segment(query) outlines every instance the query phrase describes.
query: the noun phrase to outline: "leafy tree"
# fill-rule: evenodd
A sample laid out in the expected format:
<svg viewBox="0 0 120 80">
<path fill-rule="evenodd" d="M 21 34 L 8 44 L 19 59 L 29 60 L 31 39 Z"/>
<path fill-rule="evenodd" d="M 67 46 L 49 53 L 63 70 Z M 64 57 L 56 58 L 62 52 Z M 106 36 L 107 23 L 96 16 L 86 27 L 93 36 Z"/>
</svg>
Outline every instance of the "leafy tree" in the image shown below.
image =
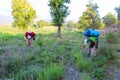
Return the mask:
<svg viewBox="0 0 120 80">
<path fill-rule="evenodd" d="M 96 28 L 100 28 L 101 24 L 101 20 L 99 16 L 98 12 L 97 8 L 98 10 L 98 7 L 96 3 L 94 4 L 91 2 L 90 1 L 88 5 L 86 5 L 87 9 L 86 9 L 84 13 L 83 11 L 83 14 L 80 18 L 78 22 L 79 26 L 78 28 L 80 29 L 84 29 L 84 30 L 88 28 L 89 27 L 94 28 L 92 29 Z"/>
<path fill-rule="evenodd" d="M 71 20 L 67 22 L 67 26 L 70 26 L 72 29 L 72 27 L 76 27 L 76 24 L 72 21 Z"/>
<path fill-rule="evenodd" d="M 115 9 L 117 13 L 117 18 L 120 22 L 120 6 L 118 7 L 115 8 Z"/>
<path fill-rule="evenodd" d="M 39 20 L 37 23 L 37 25 L 39 28 L 45 26 L 50 26 L 50 23 L 43 20 Z"/>
<path fill-rule="evenodd" d="M 113 14 L 109 12 L 110 13 L 108 13 L 102 18 L 103 20 L 103 24 L 104 22 L 105 26 L 111 26 L 111 25 L 116 23 L 117 19 L 116 18 L 114 14 L 113 16 Z"/>
<path fill-rule="evenodd" d="M 64 22 L 64 19 L 69 15 L 68 6 L 64 3 L 68 3 L 69 5 L 70 1 L 71 0 L 49 0 L 49 4 L 48 4 L 50 8 L 50 13 L 52 18 L 52 22 L 55 23 L 53 25 L 58 27 L 57 37 L 61 37 L 60 31 L 61 33 L 61 27 Z"/>
<path fill-rule="evenodd" d="M 34 19 L 37 17 L 36 14 L 35 10 L 33 9 L 30 3 L 26 0 L 12 0 L 12 12 L 11 12 L 13 16 L 14 20 L 13 24 L 15 24 L 13 25 L 22 29 L 27 29 L 28 25 L 30 25 L 34 23 Z"/>
</svg>

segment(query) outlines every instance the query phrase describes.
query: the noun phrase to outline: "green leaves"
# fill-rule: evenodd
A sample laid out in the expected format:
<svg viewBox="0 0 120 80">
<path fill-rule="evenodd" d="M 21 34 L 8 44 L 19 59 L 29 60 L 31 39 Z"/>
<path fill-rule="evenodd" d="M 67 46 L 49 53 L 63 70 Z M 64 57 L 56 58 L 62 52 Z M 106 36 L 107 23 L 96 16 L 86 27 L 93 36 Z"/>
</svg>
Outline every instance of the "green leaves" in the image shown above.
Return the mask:
<svg viewBox="0 0 120 80">
<path fill-rule="evenodd" d="M 95 28 L 99 28 L 101 24 L 101 19 L 100 21 L 99 15 L 97 9 L 98 8 L 97 4 L 95 4 L 89 3 L 87 6 L 87 8 L 85 12 L 83 12 L 83 14 L 80 18 L 79 23 L 78 21 L 79 27 L 77 28 L 81 29 L 85 29 L 84 30 L 88 28 L 89 27 Z"/>
<path fill-rule="evenodd" d="M 109 26 L 116 23 L 117 20 L 116 19 L 115 15 L 113 15 L 113 14 L 109 12 L 109 13 L 105 15 L 102 19 L 103 19 L 103 23 L 107 26 Z"/>
<path fill-rule="evenodd" d="M 35 18 L 37 17 L 36 14 L 35 10 L 33 9 L 30 3 L 26 0 L 12 0 L 12 12 L 11 12 L 14 19 L 14 22 L 13 23 L 15 27 L 19 27 L 25 29 L 23 28 L 27 28 L 27 26 L 33 23 Z"/>
<path fill-rule="evenodd" d="M 68 11 L 68 7 L 64 4 L 68 2 L 65 0 L 50 0 L 48 6 L 49 4 L 49 6 L 51 10 L 51 13 L 50 11 L 52 19 L 56 27 L 57 26 L 61 26 L 64 21 L 64 18 L 67 17 Z"/>
<path fill-rule="evenodd" d="M 49 6 L 51 11 L 50 12 L 52 19 L 52 20 L 54 24 L 54 26 L 58 26 L 59 27 L 58 30 L 58 37 L 60 37 L 60 26 L 62 26 L 63 21 L 64 23 L 64 18 L 66 18 L 69 14 L 68 7 L 64 4 L 66 3 L 70 3 L 70 0 L 49 0 L 49 2 L 48 6 Z"/>
<path fill-rule="evenodd" d="M 119 7 L 115 7 L 115 11 L 117 12 L 117 18 L 120 22 L 120 4 Z"/>
</svg>

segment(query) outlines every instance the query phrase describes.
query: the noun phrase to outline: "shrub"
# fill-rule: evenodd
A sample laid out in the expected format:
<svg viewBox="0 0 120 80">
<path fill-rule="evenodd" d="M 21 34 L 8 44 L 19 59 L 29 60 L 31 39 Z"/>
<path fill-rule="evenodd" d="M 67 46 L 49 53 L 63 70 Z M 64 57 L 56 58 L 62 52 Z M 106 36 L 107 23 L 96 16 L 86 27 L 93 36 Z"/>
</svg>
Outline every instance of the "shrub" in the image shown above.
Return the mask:
<svg viewBox="0 0 120 80">
<path fill-rule="evenodd" d="M 110 45 L 111 44 L 103 44 L 105 45 L 101 45 L 98 50 L 98 55 L 101 55 L 107 58 L 108 59 L 115 59 L 116 57 L 116 52 L 115 47 Z"/>
<path fill-rule="evenodd" d="M 82 76 L 80 80 L 90 80 L 90 75 L 84 71 L 83 76 L 83 78 Z"/>
<path fill-rule="evenodd" d="M 63 68 L 62 66 L 58 66 L 57 64 L 52 64 L 49 66 L 45 69 L 44 68 L 43 74 L 44 80 L 59 80 L 63 77 L 64 73 Z M 38 80 L 40 80 L 39 78 Z"/>
<path fill-rule="evenodd" d="M 105 75 L 104 74 L 104 68 L 96 68 L 98 69 L 94 69 L 92 73 L 93 73 L 94 77 L 100 80 L 104 80 L 103 79 Z"/>
<path fill-rule="evenodd" d="M 21 66 L 23 65 L 24 61 L 22 58 L 23 57 L 18 54 L 14 54 L 12 57 L 14 60 L 15 65 L 20 67 Z"/>
<path fill-rule="evenodd" d="M 92 67 L 93 67 L 91 63 L 92 63 L 90 59 L 87 60 L 83 58 L 82 54 L 78 53 L 73 55 L 76 62 L 76 66 L 82 71 L 87 70 L 85 71 L 90 71 Z"/>
<path fill-rule="evenodd" d="M 42 71 L 40 67 L 34 66 L 28 68 L 24 69 L 26 68 L 21 69 L 17 75 L 13 74 L 10 76 L 16 80 L 36 80 L 42 75 Z M 42 78 L 41 80 L 43 80 Z"/>
<path fill-rule="evenodd" d="M 118 37 L 116 33 L 110 32 L 105 35 L 105 36 L 108 43 L 117 43 L 118 41 Z"/>
<path fill-rule="evenodd" d="M 105 64 L 107 60 L 108 59 L 104 56 L 100 55 L 94 58 L 93 59 L 94 63 L 93 63 L 95 67 L 103 67 Z"/>
<path fill-rule="evenodd" d="M 40 34 L 36 41 L 37 45 L 42 46 L 43 44 L 43 36 L 41 35 Z"/>
</svg>

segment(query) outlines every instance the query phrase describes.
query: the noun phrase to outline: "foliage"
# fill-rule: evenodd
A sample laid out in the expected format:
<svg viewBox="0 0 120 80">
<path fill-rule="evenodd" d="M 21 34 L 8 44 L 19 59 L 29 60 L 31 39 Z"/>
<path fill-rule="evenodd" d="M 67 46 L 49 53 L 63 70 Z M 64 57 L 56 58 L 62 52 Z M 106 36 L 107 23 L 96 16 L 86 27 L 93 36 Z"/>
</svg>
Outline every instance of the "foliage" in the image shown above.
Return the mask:
<svg viewBox="0 0 120 80">
<path fill-rule="evenodd" d="M 34 9 L 33 9 L 31 5 L 28 1 L 29 0 L 12 0 L 12 12 L 11 12 L 14 19 L 13 26 L 18 27 L 24 29 L 25 29 L 29 26 L 27 25 L 30 25 L 34 23 L 34 19 L 36 18 L 36 13 Z"/>
<path fill-rule="evenodd" d="M 43 37 L 40 33 L 39 37 L 37 37 L 36 43 L 40 46 L 44 45 L 43 44 Z"/>
<path fill-rule="evenodd" d="M 98 69 L 94 69 L 93 73 L 94 77 L 98 79 L 99 80 L 103 80 L 105 75 L 104 74 L 104 68 L 96 68 Z"/>
<path fill-rule="evenodd" d="M 82 80 L 90 80 L 90 75 L 84 71 L 83 78 L 80 79 Z"/>
<path fill-rule="evenodd" d="M 83 12 L 83 14 L 80 18 L 78 22 L 79 26 L 78 28 L 81 29 L 85 30 L 86 29 L 90 27 L 93 28 L 100 28 L 101 24 L 101 19 L 100 18 L 97 10 L 98 8 L 97 4 L 93 4 L 90 2 L 87 6 L 87 8 L 85 12 Z"/>
<path fill-rule="evenodd" d="M 110 13 L 108 13 L 102 18 L 103 20 L 103 24 L 104 22 L 105 26 L 111 26 L 111 25 L 116 23 L 117 20 L 116 19 L 115 15 L 113 15 L 113 14 L 109 12 Z"/>
<path fill-rule="evenodd" d="M 119 7 L 115 7 L 115 11 L 117 12 L 117 18 L 120 22 L 120 5 Z"/>
<path fill-rule="evenodd" d="M 26 69 L 28 70 L 21 69 L 19 73 L 17 74 L 19 75 L 16 75 L 12 74 L 11 77 L 12 77 L 16 80 L 30 80 L 28 79 L 37 80 L 60 80 L 60 77 L 61 79 L 64 74 L 63 67 L 59 65 L 59 66 L 55 64 L 51 64 L 51 65 L 43 69 L 41 67 L 35 66 L 27 67 Z"/>
<path fill-rule="evenodd" d="M 106 56 L 102 55 L 98 53 L 98 56 L 94 58 L 93 59 L 94 63 L 93 61 L 94 67 L 104 67 L 107 61 L 107 60 Z"/>
<path fill-rule="evenodd" d="M 106 42 L 106 44 L 99 46 L 98 55 L 102 55 L 102 56 L 107 58 L 107 60 L 114 60 L 116 57 L 116 51 L 114 46 L 111 46 L 111 44 L 107 44 Z M 103 59 L 104 59 L 104 58 L 103 57 Z"/>
<path fill-rule="evenodd" d="M 76 27 L 76 26 L 75 22 L 71 21 L 68 21 L 67 24 L 67 28 L 72 28 Z"/>
<path fill-rule="evenodd" d="M 118 37 L 117 33 L 111 32 L 110 32 L 106 34 L 105 37 L 108 43 L 117 43 L 118 41 Z"/>
<path fill-rule="evenodd" d="M 39 20 L 37 23 L 37 26 L 40 28 L 44 26 L 50 26 L 50 23 L 43 20 Z"/>
<path fill-rule="evenodd" d="M 66 3 L 70 3 L 70 0 L 49 0 L 49 4 L 48 4 L 50 8 L 50 12 L 52 19 L 52 20 L 54 24 L 54 26 L 58 26 L 58 31 L 57 36 L 60 37 L 60 35 L 62 23 L 64 23 L 64 18 L 65 18 L 69 15 L 68 8 L 65 4 Z"/>
<path fill-rule="evenodd" d="M 79 53 L 73 55 L 73 56 L 76 62 L 76 66 L 82 71 L 86 70 L 84 71 L 90 71 L 92 69 L 91 60 L 89 59 L 90 60 L 85 60 L 82 55 L 83 54 L 77 54 Z"/>
<path fill-rule="evenodd" d="M 60 80 L 63 76 L 64 74 L 63 67 L 58 65 L 58 66 L 55 64 L 51 64 L 48 68 L 44 69 L 43 76 L 44 76 L 44 80 Z"/>
<path fill-rule="evenodd" d="M 116 56 L 115 50 L 112 45 L 113 44 L 108 44 L 105 42 L 104 41 L 104 46 L 100 41 L 98 52 L 97 50 L 97 55 L 98 56 L 94 57 L 87 58 L 81 54 L 80 53 L 80 46 L 84 37 L 80 31 L 79 30 L 71 29 L 68 33 L 67 31 L 63 29 L 62 32 L 63 38 L 65 39 L 61 39 L 53 37 L 54 34 L 55 36 L 56 28 L 57 27 L 53 27 L 33 28 L 29 29 L 32 30 L 36 32 L 37 33 L 36 37 L 36 41 L 32 42 L 32 46 L 31 47 L 27 47 L 26 44 L 24 37 L 24 30 L 19 30 L 15 28 L 4 27 L 0 27 L 0 43 L 1 41 L 0 48 L 0 66 L 2 66 L 0 69 L 0 79 L 5 80 L 9 79 L 18 80 L 62 80 L 60 79 L 64 77 L 65 70 L 63 69 L 66 69 L 66 65 L 74 66 L 76 70 L 81 70 L 77 72 L 84 74 L 84 79 L 80 79 L 83 80 L 89 80 L 91 79 L 91 75 L 96 77 L 96 78 L 101 80 L 102 75 L 104 79 L 104 75 L 101 74 L 104 73 L 104 70 L 103 70 L 107 60 L 111 60 L 115 59 L 115 54 Z M 101 39 L 107 39 L 105 38 L 101 37 L 103 38 Z"/>
</svg>

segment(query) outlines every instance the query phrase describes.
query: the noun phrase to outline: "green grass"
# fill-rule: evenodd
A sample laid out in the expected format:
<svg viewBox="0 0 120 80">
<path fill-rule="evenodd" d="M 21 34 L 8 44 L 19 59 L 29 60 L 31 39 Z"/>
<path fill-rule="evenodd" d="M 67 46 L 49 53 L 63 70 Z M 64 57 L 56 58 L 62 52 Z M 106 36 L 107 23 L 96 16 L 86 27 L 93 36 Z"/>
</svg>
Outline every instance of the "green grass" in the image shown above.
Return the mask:
<svg viewBox="0 0 120 80">
<path fill-rule="evenodd" d="M 76 44 L 79 46 L 81 43 L 80 38 L 81 34 L 78 34 L 78 31 L 72 31 L 68 32 L 71 34 L 66 33 L 66 32 L 64 29 L 62 32 L 62 39 L 56 38 L 56 32 L 57 28 L 53 27 L 45 27 L 41 29 L 34 29 L 33 27 L 33 32 L 34 30 L 37 34 L 36 39 L 37 40 L 32 42 L 32 47 L 27 47 L 24 35 L 25 30 L 23 30 L 23 31 L 16 28 L 6 27 L 0 27 L 0 60 L 2 61 L 0 64 L 2 66 L 3 66 L 1 70 L 0 71 L 0 78 L 3 79 L 5 78 L 19 80 L 26 80 L 34 78 L 34 79 L 38 79 L 45 80 L 41 78 L 46 78 L 46 80 L 59 80 L 63 77 L 64 73 L 63 66 L 66 62 L 66 59 L 71 55 L 67 56 L 64 54 L 72 53 L 72 51 L 76 48 L 72 47 Z M 81 47 L 78 47 L 77 46 L 78 53 L 80 48 Z M 30 68 L 33 64 L 35 68 Z M 61 64 L 62 61 L 63 65 L 59 65 L 59 66 L 56 64 Z M 74 37 L 76 35 L 79 37 Z M 39 72 L 39 68 L 41 69 Z M 67 38 L 66 36 L 67 34 Z M 64 58 L 61 58 L 62 57 Z"/>
<path fill-rule="evenodd" d="M 65 72 L 64 71 L 64 66 L 69 63 L 70 64 L 71 64 L 75 63 L 78 69 L 84 74 L 85 74 L 84 78 L 85 80 L 89 80 L 90 79 L 89 72 L 92 72 L 94 76 L 99 78 L 100 77 L 104 76 L 102 74 L 101 76 L 103 70 L 100 68 L 103 68 L 106 63 L 106 59 L 113 59 L 114 55 L 114 53 L 109 51 L 109 49 L 113 50 L 113 48 L 109 48 L 101 45 L 98 51 L 98 55 L 100 54 L 104 54 L 105 57 L 103 58 L 100 56 L 96 58 L 93 59 L 92 57 L 86 59 L 83 55 L 80 54 L 81 45 L 84 38 L 85 38 L 80 30 L 65 30 L 63 27 L 61 33 L 62 37 L 61 39 L 57 38 L 56 37 L 57 28 L 55 27 L 44 27 L 39 29 L 33 28 L 28 29 L 31 31 L 35 31 L 37 33 L 36 40 L 32 42 L 32 46 L 30 47 L 27 46 L 26 43 L 24 36 L 25 30 L 20 30 L 16 28 L 6 27 L 0 27 L 0 73 L 0 79 L 4 79 L 23 80 L 61 80 L 64 76 Z M 96 71 L 93 72 L 92 71 L 95 67 Z M 70 63 L 69 61 L 70 59 Z"/>
<path fill-rule="evenodd" d="M 92 68 L 92 63 L 91 59 L 84 59 L 83 55 L 79 53 L 75 53 L 77 54 L 73 54 L 74 60 L 75 58 L 76 65 L 80 70 L 81 71 L 85 71 L 89 72 Z"/>
</svg>

